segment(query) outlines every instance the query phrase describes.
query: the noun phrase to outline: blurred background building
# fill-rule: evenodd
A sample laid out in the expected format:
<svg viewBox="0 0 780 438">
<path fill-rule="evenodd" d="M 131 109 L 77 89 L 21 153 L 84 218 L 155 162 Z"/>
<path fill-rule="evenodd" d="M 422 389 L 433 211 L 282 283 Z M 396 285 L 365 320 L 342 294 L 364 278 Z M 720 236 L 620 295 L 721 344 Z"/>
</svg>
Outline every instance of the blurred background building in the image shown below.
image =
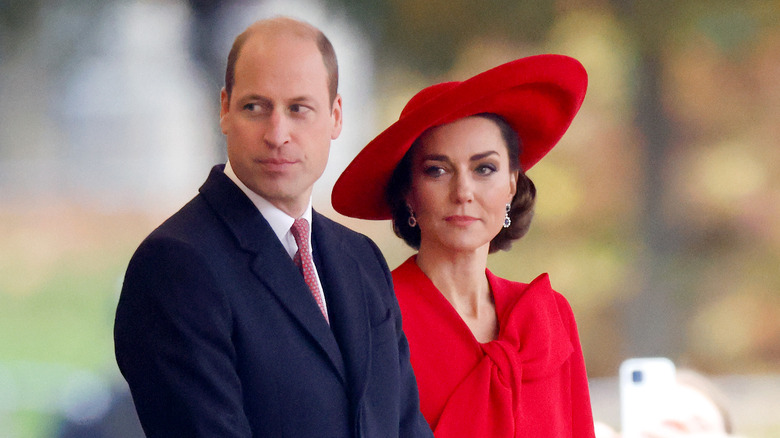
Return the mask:
<svg viewBox="0 0 780 438">
<path fill-rule="evenodd" d="M 549 157 L 529 172 L 539 191 L 536 218 L 529 234 L 509 252 L 491 256 L 490 269 L 502 276 L 523 282 L 549 271 L 554 287 L 568 297 L 577 317 L 598 416 L 616 427 L 617 392 L 614 380 L 620 361 L 631 356 L 662 355 L 712 376 L 731 398 L 738 433 L 753 437 L 780 437 L 780 377 L 780 80 L 780 1 L 701 0 L 696 2 L 615 0 L 369 0 L 210 1 L 206 0 L 0 0 L 0 436 L 10 437 L 136 436 L 140 433 L 113 358 L 113 314 L 126 263 L 143 237 L 194 195 L 213 164 L 225 161 L 224 142 L 218 128 L 218 101 L 227 53 L 234 37 L 254 20 L 280 14 L 302 18 L 326 31 L 339 56 L 345 125 L 341 138 L 334 142 L 327 172 L 315 188 L 315 208 L 375 239 L 393 269 L 412 253 L 392 233 L 390 223 L 357 221 L 338 216 L 330 207 L 330 187 L 343 169 L 365 143 L 396 119 L 404 103 L 420 88 L 442 80 L 459 80 L 512 59 L 540 53 L 562 53 L 581 59 L 591 77 L 587 98 L 572 127 Z"/>
</svg>

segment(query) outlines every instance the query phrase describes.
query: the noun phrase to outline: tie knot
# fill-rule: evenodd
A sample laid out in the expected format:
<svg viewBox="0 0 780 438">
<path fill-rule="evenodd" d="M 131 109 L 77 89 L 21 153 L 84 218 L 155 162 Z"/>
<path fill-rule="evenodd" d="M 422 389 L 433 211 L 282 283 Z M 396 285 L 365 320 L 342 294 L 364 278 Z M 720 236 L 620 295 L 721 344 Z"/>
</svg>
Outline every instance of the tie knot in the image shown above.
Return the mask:
<svg viewBox="0 0 780 438">
<path fill-rule="evenodd" d="M 298 247 L 304 251 L 305 251 L 308 246 L 309 228 L 309 224 L 307 220 L 303 218 L 299 218 L 294 221 L 291 231 Z"/>
</svg>

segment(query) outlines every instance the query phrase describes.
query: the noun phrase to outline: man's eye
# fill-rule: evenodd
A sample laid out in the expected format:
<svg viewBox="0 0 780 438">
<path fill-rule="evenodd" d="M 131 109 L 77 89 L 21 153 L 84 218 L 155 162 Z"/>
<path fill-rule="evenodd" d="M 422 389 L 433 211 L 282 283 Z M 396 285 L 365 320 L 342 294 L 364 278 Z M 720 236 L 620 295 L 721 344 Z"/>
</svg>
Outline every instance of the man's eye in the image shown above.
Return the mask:
<svg viewBox="0 0 780 438">
<path fill-rule="evenodd" d="M 244 105 L 243 109 L 252 113 L 260 113 L 266 108 L 262 105 L 257 103 L 248 103 Z"/>
<path fill-rule="evenodd" d="M 295 104 L 290 105 L 290 111 L 291 113 L 300 115 L 307 114 L 313 111 L 312 107 L 298 103 L 293 103 Z"/>
<path fill-rule="evenodd" d="M 304 105 L 300 104 L 292 104 L 289 108 L 290 112 L 296 114 L 302 114 L 310 111 L 312 110 L 308 107 Z"/>
</svg>

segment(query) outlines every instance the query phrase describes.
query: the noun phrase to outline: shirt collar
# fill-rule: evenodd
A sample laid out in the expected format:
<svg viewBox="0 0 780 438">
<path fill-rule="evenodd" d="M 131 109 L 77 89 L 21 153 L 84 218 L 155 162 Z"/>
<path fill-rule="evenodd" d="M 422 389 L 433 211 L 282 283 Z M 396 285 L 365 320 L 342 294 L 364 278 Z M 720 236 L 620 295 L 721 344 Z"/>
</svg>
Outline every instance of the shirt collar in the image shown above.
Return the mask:
<svg viewBox="0 0 780 438">
<path fill-rule="evenodd" d="M 258 209 L 269 224 L 280 241 L 287 247 L 288 235 L 289 231 L 292 226 L 295 219 L 290 216 L 250 189 L 238 178 L 228 160 L 225 166 L 224 173 L 239 187 Z M 309 223 L 311 229 L 312 217 L 312 202 L 310 197 L 306 210 L 301 217 L 306 219 Z"/>
</svg>

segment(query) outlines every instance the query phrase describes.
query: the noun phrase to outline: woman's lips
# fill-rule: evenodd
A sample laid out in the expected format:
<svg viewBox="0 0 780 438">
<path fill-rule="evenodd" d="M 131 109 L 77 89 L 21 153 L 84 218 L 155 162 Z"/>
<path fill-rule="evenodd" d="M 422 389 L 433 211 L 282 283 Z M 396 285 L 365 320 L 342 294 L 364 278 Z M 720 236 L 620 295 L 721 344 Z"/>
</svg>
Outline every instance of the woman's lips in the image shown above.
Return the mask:
<svg viewBox="0 0 780 438">
<path fill-rule="evenodd" d="M 454 225 L 462 226 L 466 226 L 478 220 L 477 218 L 469 216 L 461 215 L 453 215 L 445 218 L 446 221 Z"/>
</svg>

